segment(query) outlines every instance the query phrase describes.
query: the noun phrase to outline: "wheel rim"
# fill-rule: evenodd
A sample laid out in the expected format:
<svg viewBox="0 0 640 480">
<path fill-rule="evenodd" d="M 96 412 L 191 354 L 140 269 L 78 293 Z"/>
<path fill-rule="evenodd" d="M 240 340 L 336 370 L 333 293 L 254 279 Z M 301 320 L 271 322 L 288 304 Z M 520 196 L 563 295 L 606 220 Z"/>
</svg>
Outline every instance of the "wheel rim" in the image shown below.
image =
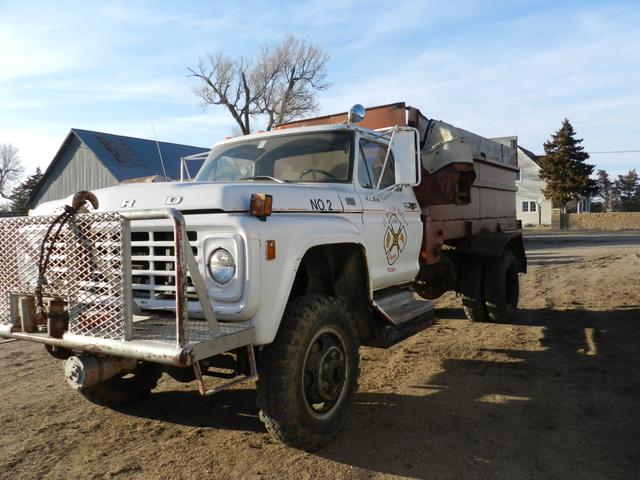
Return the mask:
<svg viewBox="0 0 640 480">
<path fill-rule="evenodd" d="M 325 326 L 317 332 L 310 343 L 306 353 L 302 375 L 302 386 L 305 405 L 310 413 L 315 417 L 321 419 L 328 417 L 342 401 L 345 395 L 347 381 L 350 374 L 347 358 L 344 338 L 341 332 L 330 326 Z"/>
</svg>

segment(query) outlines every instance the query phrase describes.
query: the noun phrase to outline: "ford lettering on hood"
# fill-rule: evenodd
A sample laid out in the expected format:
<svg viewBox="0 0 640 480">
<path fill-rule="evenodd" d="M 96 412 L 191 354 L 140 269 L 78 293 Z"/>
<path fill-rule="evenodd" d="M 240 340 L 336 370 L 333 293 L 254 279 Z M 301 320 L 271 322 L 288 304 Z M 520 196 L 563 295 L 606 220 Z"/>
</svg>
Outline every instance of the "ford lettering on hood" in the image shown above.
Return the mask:
<svg viewBox="0 0 640 480">
<path fill-rule="evenodd" d="M 273 196 L 273 212 L 344 212 L 344 207 L 334 184 L 286 184 L 260 180 L 241 183 L 197 182 L 187 182 L 124 184 L 94 191 L 99 203 L 99 211 L 115 211 L 133 209 L 156 209 L 160 207 L 175 208 L 185 213 L 231 213 L 248 212 L 251 193 L 265 193 Z M 55 214 L 60 212 L 64 205 L 70 205 L 71 196 L 66 199 L 44 203 L 32 213 L 39 215 Z"/>
</svg>

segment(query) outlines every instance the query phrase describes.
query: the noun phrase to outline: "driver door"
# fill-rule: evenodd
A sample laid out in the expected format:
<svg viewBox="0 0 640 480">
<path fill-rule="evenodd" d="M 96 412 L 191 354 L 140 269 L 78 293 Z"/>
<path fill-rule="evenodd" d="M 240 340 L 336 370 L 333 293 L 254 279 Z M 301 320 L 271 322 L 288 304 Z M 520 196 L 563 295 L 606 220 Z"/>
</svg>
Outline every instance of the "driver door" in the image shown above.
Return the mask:
<svg viewBox="0 0 640 480">
<path fill-rule="evenodd" d="M 358 139 L 355 185 L 363 206 L 362 223 L 362 232 L 367 250 L 368 265 L 372 284 L 374 290 L 406 282 L 413 281 L 419 270 L 418 261 L 423 232 L 420 211 L 412 188 L 406 187 L 396 191 L 385 189 L 395 184 L 395 167 L 397 161 L 414 161 L 411 159 L 395 158 L 393 151 L 388 152 L 389 146 L 383 139 L 372 136 L 361 135 Z"/>
</svg>

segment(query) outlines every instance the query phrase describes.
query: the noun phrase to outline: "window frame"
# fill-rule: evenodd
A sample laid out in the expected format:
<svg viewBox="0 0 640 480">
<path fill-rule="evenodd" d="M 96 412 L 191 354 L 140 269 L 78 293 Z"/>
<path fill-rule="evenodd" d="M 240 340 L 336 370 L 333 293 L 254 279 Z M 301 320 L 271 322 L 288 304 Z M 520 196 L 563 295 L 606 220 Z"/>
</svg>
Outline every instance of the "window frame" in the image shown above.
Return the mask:
<svg viewBox="0 0 640 480">
<path fill-rule="evenodd" d="M 359 187 L 369 190 L 377 191 L 381 191 L 395 185 L 395 158 L 393 150 L 389 142 L 385 142 L 380 139 L 372 138 L 361 134 L 357 139 L 358 149 L 358 154 L 361 155 L 357 162 L 354 160 L 353 164 L 357 164 L 358 171 L 356 173 L 353 177 L 355 182 L 356 180 Z M 384 148 L 385 150 L 385 161 L 383 164 L 382 169 L 375 185 L 374 184 L 374 177 L 366 157 L 362 142 L 372 143 Z M 393 171 L 394 177 L 392 184 L 384 186 L 382 184 L 382 180 L 387 169 L 390 164 L 393 164 Z M 363 185 L 360 181 L 360 169 L 363 165 L 365 167 L 367 176 L 371 183 L 370 187 Z"/>
<path fill-rule="evenodd" d="M 516 176 L 515 181 L 518 182 L 522 182 L 523 180 L 523 168 L 518 168 L 517 172 L 513 172 L 516 173 L 515 178 Z"/>
</svg>

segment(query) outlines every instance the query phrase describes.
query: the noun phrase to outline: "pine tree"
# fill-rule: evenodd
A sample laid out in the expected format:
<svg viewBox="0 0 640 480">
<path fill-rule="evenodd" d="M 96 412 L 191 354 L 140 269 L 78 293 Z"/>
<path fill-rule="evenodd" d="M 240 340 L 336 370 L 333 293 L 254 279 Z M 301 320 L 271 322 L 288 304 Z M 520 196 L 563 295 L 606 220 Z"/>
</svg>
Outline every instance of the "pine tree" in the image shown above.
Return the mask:
<svg viewBox="0 0 640 480">
<path fill-rule="evenodd" d="M 9 197 L 11 200 L 11 211 L 18 215 L 25 215 L 28 213 L 29 205 L 29 201 L 33 192 L 43 176 L 39 166 L 33 175 L 29 176 L 25 181 L 13 189 Z"/>
<path fill-rule="evenodd" d="M 615 187 L 614 183 L 610 178 L 608 173 L 604 170 L 599 169 L 597 172 L 597 179 L 596 181 L 598 189 L 598 194 L 603 198 L 604 204 L 604 210 L 608 212 L 614 211 L 618 202 L 617 190 Z"/>
<path fill-rule="evenodd" d="M 640 179 L 635 169 L 631 169 L 626 175 L 618 175 L 618 178 L 615 182 L 615 188 L 619 196 L 620 210 L 623 211 L 640 211 Z"/>
<path fill-rule="evenodd" d="M 566 204 L 571 200 L 578 200 L 582 196 L 594 195 L 597 191 L 596 181 L 589 178 L 596 166 L 585 163 L 589 156 L 579 144 L 584 140 L 575 138 L 576 133 L 568 119 L 564 119 L 562 126 L 544 146 L 546 155 L 540 159 L 541 168 L 540 175 L 546 182 L 546 187 L 543 191 L 546 198 L 551 199 L 554 206 L 562 208 L 566 214 Z"/>
</svg>

